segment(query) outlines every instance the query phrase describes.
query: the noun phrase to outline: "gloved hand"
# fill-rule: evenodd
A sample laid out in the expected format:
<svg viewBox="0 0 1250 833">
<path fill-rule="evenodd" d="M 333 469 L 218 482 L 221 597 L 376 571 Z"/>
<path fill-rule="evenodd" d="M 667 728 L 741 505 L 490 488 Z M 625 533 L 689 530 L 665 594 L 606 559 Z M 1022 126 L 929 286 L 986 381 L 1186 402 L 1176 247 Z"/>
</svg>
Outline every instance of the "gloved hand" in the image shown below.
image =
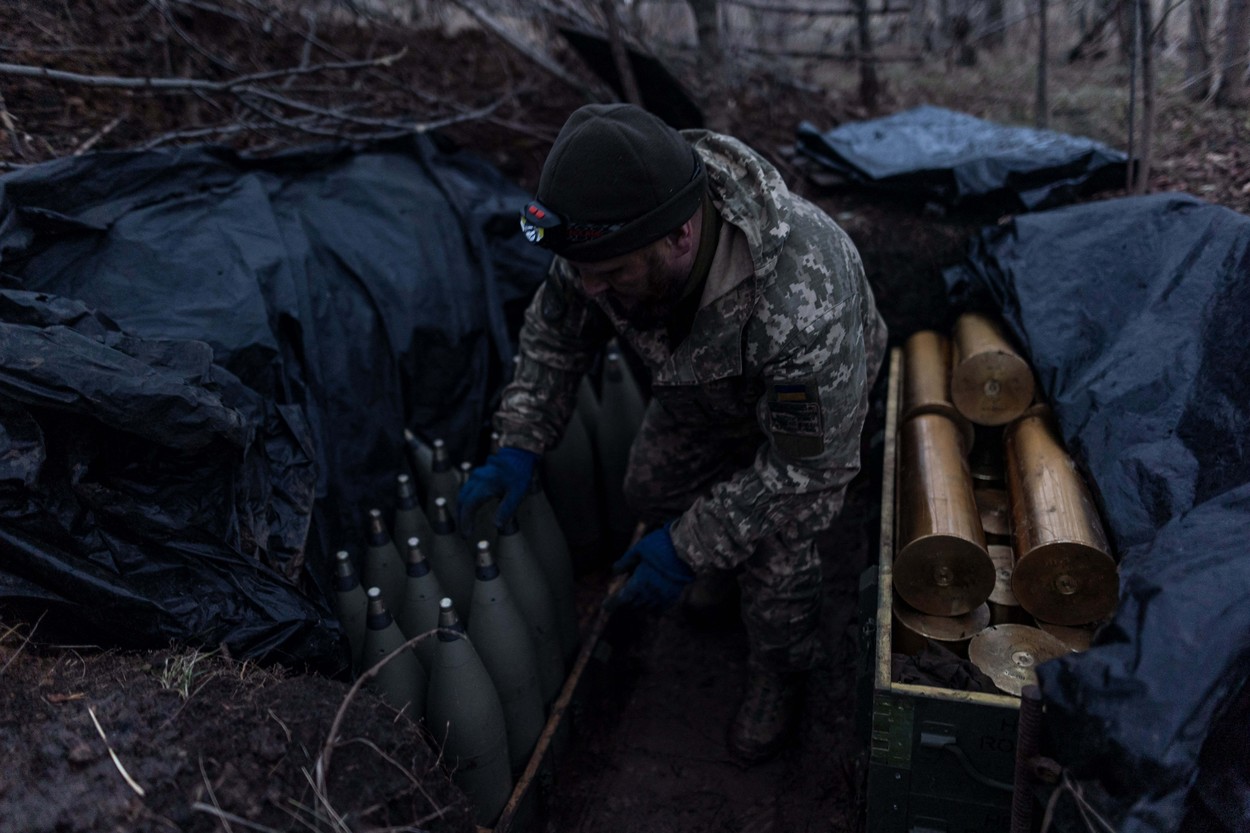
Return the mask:
<svg viewBox="0 0 1250 833">
<path fill-rule="evenodd" d="M 514 515 L 522 499 L 529 492 L 534 469 L 541 455 L 522 449 L 504 447 L 491 455 L 483 465 L 473 470 L 458 492 L 458 525 L 461 530 L 471 529 L 475 512 L 483 504 L 492 498 L 499 498 L 500 504 L 495 516 L 496 527 L 503 527 Z"/>
<path fill-rule="evenodd" d="M 694 580 L 694 574 L 688 565 L 677 556 L 670 531 L 673 521 L 641 538 L 613 566 L 613 572 L 622 573 L 633 570 L 633 575 L 619 593 L 608 601 L 607 608 L 628 607 L 662 610 L 672 606 L 678 599 L 684 587 Z"/>
</svg>

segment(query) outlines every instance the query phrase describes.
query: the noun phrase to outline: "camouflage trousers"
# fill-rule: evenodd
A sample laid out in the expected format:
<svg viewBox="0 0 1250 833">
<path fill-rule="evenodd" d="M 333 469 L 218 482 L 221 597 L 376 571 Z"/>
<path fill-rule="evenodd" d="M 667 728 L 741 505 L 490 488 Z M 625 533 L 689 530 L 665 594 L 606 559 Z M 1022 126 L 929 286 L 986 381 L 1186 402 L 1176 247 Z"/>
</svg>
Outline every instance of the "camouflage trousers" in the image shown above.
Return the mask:
<svg viewBox="0 0 1250 833">
<path fill-rule="evenodd" d="M 724 563 L 691 564 L 697 575 L 718 569 L 729 569 L 736 574 L 741 593 L 741 615 L 747 631 L 752 663 L 778 672 L 808 670 L 817 663 L 819 643 L 818 630 L 821 601 L 821 566 L 815 543 L 811 539 L 789 540 L 778 532 L 762 540 L 744 561 L 739 554 L 724 552 Z M 693 425 L 675 419 L 659 400 L 653 399 L 646 411 L 640 431 L 632 447 L 624 484 L 625 497 L 642 522 L 653 528 L 679 516 L 697 499 L 740 469 L 751 464 L 765 438 L 754 423 L 719 425 Z"/>
</svg>

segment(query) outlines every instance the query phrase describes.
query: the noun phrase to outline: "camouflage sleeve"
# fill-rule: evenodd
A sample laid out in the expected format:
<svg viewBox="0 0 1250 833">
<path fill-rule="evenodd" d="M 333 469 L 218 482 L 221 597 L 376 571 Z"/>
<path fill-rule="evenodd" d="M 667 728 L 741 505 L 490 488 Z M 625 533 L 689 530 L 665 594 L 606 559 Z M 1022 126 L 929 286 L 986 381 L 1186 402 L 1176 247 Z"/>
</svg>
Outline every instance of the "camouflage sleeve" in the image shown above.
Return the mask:
<svg viewBox="0 0 1250 833">
<path fill-rule="evenodd" d="M 493 419 L 493 427 L 501 434 L 501 445 L 542 453 L 558 443 L 576 402 L 577 387 L 597 351 L 605 344 L 611 334 L 610 326 L 602 314 L 581 291 L 566 261 L 556 257 L 547 278 L 528 307 L 520 336 L 520 352 L 513 379 L 503 390 L 500 406 Z"/>
<path fill-rule="evenodd" d="M 860 438 L 868 403 L 868 394 L 885 350 L 885 330 L 862 275 L 862 267 L 852 249 L 843 265 L 852 270 L 846 285 L 861 290 L 842 295 L 844 300 L 811 299 L 808 284 L 796 280 L 791 286 L 792 301 L 781 316 L 765 317 L 764 333 L 747 349 L 765 349 L 772 357 L 764 366 L 766 391 L 756 407 L 757 420 L 766 438 L 752 463 L 693 504 L 672 527 L 676 549 L 695 570 L 706 567 L 731 568 L 747 560 L 762 539 L 775 534 L 793 544 L 813 537 L 828 526 L 841 508 L 846 486 L 860 468 Z"/>
</svg>

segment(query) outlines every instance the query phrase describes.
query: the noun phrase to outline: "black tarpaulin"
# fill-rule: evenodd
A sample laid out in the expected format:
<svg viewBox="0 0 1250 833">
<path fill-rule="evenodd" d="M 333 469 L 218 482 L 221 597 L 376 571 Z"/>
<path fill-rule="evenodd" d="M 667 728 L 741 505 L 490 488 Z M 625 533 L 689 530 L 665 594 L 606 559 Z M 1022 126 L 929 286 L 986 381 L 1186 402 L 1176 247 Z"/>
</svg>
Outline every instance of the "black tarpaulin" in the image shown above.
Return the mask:
<svg viewBox="0 0 1250 833">
<path fill-rule="evenodd" d="M 1092 650 L 1040 666 L 1046 729 L 1061 761 L 1097 786 L 1119 833 L 1178 830 L 1186 809 L 1186 796 L 1194 784 L 1243 784 L 1242 788 L 1198 791 L 1218 817 L 1231 818 L 1250 803 L 1243 781 L 1197 766 L 1208 733 L 1250 677 L 1250 562 L 1245 550 L 1250 511 L 1250 218 L 1184 195 L 1169 194 L 1108 201 L 1015 218 L 1010 224 L 985 230 L 973 242 L 967 262 L 945 276 L 958 300 L 981 297 L 1001 313 L 1031 359 L 1041 387 L 1054 408 L 1066 445 L 1094 488 L 1120 562 L 1121 596 L 1116 616 L 1098 633 Z M 1240 725 L 1242 765 L 1250 757 Z"/>
<path fill-rule="evenodd" d="M 131 645 L 227 643 L 234 654 L 333 665 L 341 646 L 324 591 L 329 551 L 364 549 L 362 516 L 371 506 L 389 508 L 403 457 L 402 429 L 446 438 L 457 459 L 474 454 L 483 418 L 511 356 L 507 322 L 541 279 L 550 257 L 523 240 L 515 217 L 526 196 L 487 165 L 421 137 L 359 151 L 327 146 L 255 161 L 218 148 L 102 154 L 44 164 L 0 178 L 0 510 L 7 555 L 0 563 L 0 602 L 47 602 L 106 642 Z"/>
<path fill-rule="evenodd" d="M 940 107 L 923 106 L 878 119 L 845 124 L 823 133 L 805 121 L 798 129 L 798 149 L 812 159 L 855 182 L 867 187 L 916 196 L 952 207 L 990 203 L 1014 210 L 1038 210 L 1070 203 L 1076 196 L 1124 183 L 1127 156 L 1094 140 L 1051 131 L 1001 125 Z"/>
</svg>

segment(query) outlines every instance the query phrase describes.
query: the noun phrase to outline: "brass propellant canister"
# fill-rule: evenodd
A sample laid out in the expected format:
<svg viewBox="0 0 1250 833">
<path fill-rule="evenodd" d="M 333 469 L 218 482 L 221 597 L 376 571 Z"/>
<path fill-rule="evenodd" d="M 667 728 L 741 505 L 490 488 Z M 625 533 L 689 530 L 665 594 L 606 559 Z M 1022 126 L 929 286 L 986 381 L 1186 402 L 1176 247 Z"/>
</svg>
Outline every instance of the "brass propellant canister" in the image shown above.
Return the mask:
<svg viewBox="0 0 1250 833">
<path fill-rule="evenodd" d="M 503 576 L 487 542 L 477 543 L 476 570 L 469 635 L 493 682 L 503 707 L 511 766 L 514 772 L 524 767 L 543 729 L 545 712 L 538 672 L 538 662 L 530 630 L 511 592 L 510 582 Z"/>
<path fill-rule="evenodd" d="M 381 590 L 387 609 L 394 614 L 401 610 L 406 574 L 403 561 L 386 527 L 381 510 L 374 508 L 368 512 L 368 535 L 363 574 L 363 582 L 366 587 L 378 586 Z"/>
<path fill-rule="evenodd" d="M 415 487 L 418 494 L 418 500 L 428 506 L 429 502 L 425 500 L 431 488 L 433 465 L 433 448 L 418 437 L 410 430 L 405 428 L 403 434 L 407 459 L 411 470 L 416 479 Z"/>
<path fill-rule="evenodd" d="M 1019 416 L 1033 402 L 1034 378 L 1028 362 L 1012 347 L 999 321 L 993 317 L 979 313 L 969 312 L 961 315 L 956 322 L 953 335 L 953 363 L 951 381 L 951 399 L 957 409 L 972 422 L 985 425 L 1004 425 Z"/>
<path fill-rule="evenodd" d="M 988 608 L 985 603 L 962 615 L 951 617 L 929 615 L 916 610 L 896 595 L 893 602 L 893 625 L 891 651 L 914 656 L 923 651 L 928 640 L 936 642 L 961 657 L 966 657 L 968 640 L 989 624 L 990 616 Z"/>
<path fill-rule="evenodd" d="M 529 492 L 519 506 L 516 518 L 519 523 L 524 541 L 545 575 L 551 592 L 562 657 L 567 664 L 572 662 L 580 643 L 575 601 L 574 571 L 569 546 L 545 491 L 542 478 L 536 472 Z"/>
<path fill-rule="evenodd" d="M 1014 553 L 1010 545 L 990 544 L 987 549 L 996 571 L 996 580 L 994 589 L 987 602 L 990 614 L 990 624 L 1032 624 L 1032 619 L 1020 605 L 1011 588 L 1011 578 L 1014 568 Z"/>
<path fill-rule="evenodd" d="M 455 515 L 458 504 L 458 494 L 461 483 L 460 471 L 451 461 L 450 454 L 442 438 L 433 440 L 432 447 L 433 451 L 430 487 L 427 493 L 427 502 L 426 509 L 427 515 L 433 522 L 434 502 L 441 497 L 446 501 L 453 516 Z"/>
<path fill-rule="evenodd" d="M 1059 640 L 1032 626 L 1017 624 L 1002 624 L 988 627 L 973 637 L 968 646 L 968 658 L 1003 692 L 1019 697 L 1025 685 L 1037 685 L 1036 667 L 1042 663 L 1065 655 L 1069 651 Z"/>
<path fill-rule="evenodd" d="M 968 453 L 974 443 L 974 427 L 954 406 L 950 398 L 951 354 L 949 341 L 944 335 L 932 330 L 923 330 L 915 333 L 906 340 L 904 347 L 902 398 L 901 412 L 903 420 L 922 413 L 937 413 L 948 417 L 958 426 L 964 441 L 964 453 Z"/>
<path fill-rule="evenodd" d="M 957 616 L 970 612 L 985 602 L 994 588 L 995 572 L 985 548 L 985 540 L 957 427 L 949 418 L 936 414 L 921 414 L 905 422 L 900 430 L 901 450 L 898 483 L 898 550 L 893 566 L 895 588 L 907 603 L 923 613 L 940 616 Z"/>
<path fill-rule="evenodd" d="M 601 406 L 597 436 L 605 502 L 605 518 L 608 534 L 614 544 L 624 544 L 632 534 L 637 520 L 623 493 L 623 486 L 630 450 L 643 418 L 644 406 L 639 389 L 619 352 L 610 349 L 606 356 L 603 373 Z"/>
<path fill-rule="evenodd" d="M 433 537 L 433 528 L 417 500 L 416 492 L 411 479 L 408 474 L 399 474 L 396 479 L 397 491 L 397 502 L 395 518 L 393 526 L 393 537 L 397 547 L 402 550 L 409 538 L 416 537 L 422 541 L 430 541 Z"/>
<path fill-rule="evenodd" d="M 478 826 L 490 827 L 502 811 L 513 791 L 506 727 L 502 705 L 489 675 L 457 614 L 450 597 L 440 601 L 439 637 L 427 695 L 426 724 L 430 736 L 441 745 L 442 758 L 455 783 L 470 799 Z"/>
<path fill-rule="evenodd" d="M 368 684 L 374 690 L 394 708 L 404 712 L 415 722 L 424 714 L 427 678 L 417 655 L 410 649 L 406 649 L 385 664 Z M 361 670 L 367 670 L 400 647 L 407 641 L 386 607 L 380 587 L 371 587 L 367 590 L 368 604 L 367 626 Z"/>
<path fill-rule="evenodd" d="M 1021 605 L 1038 619 L 1062 625 L 1080 625 L 1110 617 L 1118 598 L 1118 576 L 1094 501 L 1073 461 L 1062 446 L 1048 417 L 1031 414 L 1012 423 L 1006 431 L 1007 470 L 1016 563 L 1011 584 Z"/>
<path fill-rule="evenodd" d="M 1002 539 L 1010 536 L 1010 510 L 1008 496 L 1006 490 L 987 486 L 974 486 L 974 495 L 982 525 L 988 541 L 994 539 Z"/>
<path fill-rule="evenodd" d="M 571 551 L 589 554 L 590 549 L 596 547 L 602 536 L 602 524 L 597 466 L 589 435 L 581 418 L 575 413 L 567 424 L 561 441 L 543 456 L 542 463 L 545 488 Z"/>
<path fill-rule="evenodd" d="M 458 533 L 447 502 L 444 498 L 436 498 L 434 512 L 431 519 L 434 532 L 434 536 L 428 548 L 427 557 L 445 592 L 452 600 L 464 621 L 469 621 L 474 579 L 474 567 L 473 554 L 464 538 Z"/>
<path fill-rule="evenodd" d="M 974 430 L 974 441 L 968 459 L 970 474 L 976 483 L 999 487 L 1005 486 L 1005 464 L 1003 446 L 1003 427 L 975 425 Z"/>
<path fill-rule="evenodd" d="M 444 595 L 437 575 L 433 572 L 417 537 L 412 536 L 405 543 L 407 577 L 402 611 L 396 618 L 401 631 L 408 638 L 413 638 L 436 628 L 438 623 L 439 604 Z M 435 640 L 428 638 L 415 645 L 415 650 L 427 673 L 432 666 L 435 649 Z"/>
<path fill-rule="evenodd" d="M 1096 625 L 1066 626 L 1053 624 L 1038 620 L 1036 624 L 1038 628 L 1060 640 L 1073 652 L 1083 652 L 1089 649 L 1096 629 Z"/>
<path fill-rule="evenodd" d="M 564 681 L 564 662 L 555 607 L 555 598 L 545 574 L 533 553 L 515 516 L 500 532 L 497 556 L 498 567 L 507 582 L 517 606 L 529 630 L 536 653 L 538 676 L 544 704 L 552 704 L 558 695 Z"/>
<path fill-rule="evenodd" d="M 359 669 L 363 649 L 366 626 L 367 597 L 355 571 L 350 555 L 346 550 L 339 550 L 335 556 L 335 584 L 337 608 L 338 615 L 349 641 L 353 669 Z"/>
</svg>

